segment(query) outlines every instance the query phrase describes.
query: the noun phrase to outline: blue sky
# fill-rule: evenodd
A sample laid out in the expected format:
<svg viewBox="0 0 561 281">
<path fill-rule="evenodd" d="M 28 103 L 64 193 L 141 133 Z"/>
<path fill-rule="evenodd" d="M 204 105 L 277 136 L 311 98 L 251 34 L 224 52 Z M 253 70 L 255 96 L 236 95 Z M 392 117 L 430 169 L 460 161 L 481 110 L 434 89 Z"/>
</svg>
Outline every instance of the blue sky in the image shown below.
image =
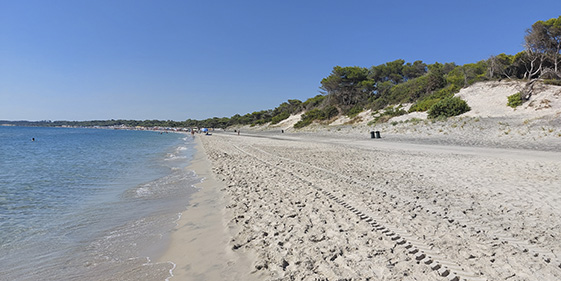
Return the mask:
<svg viewBox="0 0 561 281">
<path fill-rule="evenodd" d="M 42 0 L 0 0 L 0 120 L 48 120 L 145 119 L 180 120 L 230 116 L 265 109 L 272 109 L 288 99 L 305 100 L 318 94 L 321 79 L 328 76 L 335 65 L 368 67 L 399 59 L 408 61 L 472 63 L 500 53 L 514 54 L 522 50 L 524 33 L 535 21 L 559 17 L 561 10 L 561 1 L 478 1 L 291 1 L 194 1 Z"/>
</svg>

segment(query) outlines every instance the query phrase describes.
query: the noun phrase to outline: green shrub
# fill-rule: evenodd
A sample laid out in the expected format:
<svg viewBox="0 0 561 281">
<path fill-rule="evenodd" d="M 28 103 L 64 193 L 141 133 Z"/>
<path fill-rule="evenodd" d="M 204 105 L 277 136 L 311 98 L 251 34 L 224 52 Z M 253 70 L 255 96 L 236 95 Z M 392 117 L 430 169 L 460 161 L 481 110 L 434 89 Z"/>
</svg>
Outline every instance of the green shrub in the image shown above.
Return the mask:
<svg viewBox="0 0 561 281">
<path fill-rule="evenodd" d="M 313 120 L 308 120 L 310 119 L 306 120 L 303 119 L 301 120 L 296 123 L 295 123 L 293 127 L 297 129 L 302 128 L 306 126 L 307 126 L 312 123 Z"/>
<path fill-rule="evenodd" d="M 411 107 L 409 110 L 409 112 L 416 112 L 416 111 L 420 112 L 424 112 L 428 110 L 435 104 L 442 99 L 434 98 L 426 98 L 421 100 L 420 100 L 412 106 Z"/>
<path fill-rule="evenodd" d="M 329 106 L 323 109 L 324 118 L 320 120 L 327 120 L 332 118 L 338 116 L 339 112 L 339 110 L 334 106 Z"/>
<path fill-rule="evenodd" d="M 414 101 L 426 94 L 428 85 L 428 77 L 429 76 L 425 75 L 418 78 L 409 80 L 408 81 L 394 86 L 390 89 L 388 98 L 390 104 L 407 103 Z"/>
<path fill-rule="evenodd" d="M 308 119 L 314 121 L 312 120 L 320 119 L 322 115 L 322 111 L 318 108 L 313 108 L 315 109 L 310 110 L 302 115 L 301 119 L 304 120 Z"/>
<path fill-rule="evenodd" d="M 360 113 L 361 113 L 363 109 L 362 106 L 356 105 L 350 109 L 347 113 L 346 115 L 350 118 L 354 118 L 355 117 Z"/>
<path fill-rule="evenodd" d="M 302 115 L 301 120 L 297 122 L 294 126 L 294 128 L 301 128 L 306 126 L 312 123 L 313 121 L 318 120 L 328 120 L 338 115 L 339 113 L 338 109 L 336 107 L 332 106 L 328 106 L 323 109 L 315 108 L 309 111 Z"/>
<path fill-rule="evenodd" d="M 507 105 L 513 108 L 515 108 L 521 105 L 522 105 L 523 101 L 521 97 L 521 93 L 519 91 L 518 93 L 508 96 L 508 100 Z"/>
<path fill-rule="evenodd" d="M 319 94 L 321 95 L 315 95 L 317 96 L 308 99 L 304 102 L 302 103 L 302 107 L 307 110 L 318 107 L 324 100 L 327 97 L 324 95 Z"/>
<path fill-rule="evenodd" d="M 439 101 L 445 98 L 451 97 L 460 90 L 458 87 L 453 85 L 448 85 L 448 86 L 439 90 L 434 92 L 428 96 L 422 98 L 417 101 L 409 110 L 409 112 L 413 112 L 417 111 L 420 112 L 424 112 L 428 110 L 435 104 Z"/>
<path fill-rule="evenodd" d="M 271 124 L 276 124 L 290 117 L 290 113 L 286 112 L 283 112 L 277 115 L 272 117 Z"/>
<path fill-rule="evenodd" d="M 434 118 L 443 117 L 445 118 L 453 116 L 459 115 L 468 111 L 471 109 L 466 102 L 458 97 L 449 97 L 442 100 L 432 105 L 428 112 L 428 118 Z"/>
<path fill-rule="evenodd" d="M 250 127 L 253 127 L 257 125 L 265 125 L 263 124 L 267 123 L 267 121 L 263 119 L 258 119 L 260 120 L 257 120 L 250 125 Z"/>
<path fill-rule="evenodd" d="M 378 110 L 382 109 L 386 106 L 388 105 L 388 101 L 383 97 L 379 98 L 373 98 L 369 99 L 369 108 L 373 110 Z"/>
</svg>

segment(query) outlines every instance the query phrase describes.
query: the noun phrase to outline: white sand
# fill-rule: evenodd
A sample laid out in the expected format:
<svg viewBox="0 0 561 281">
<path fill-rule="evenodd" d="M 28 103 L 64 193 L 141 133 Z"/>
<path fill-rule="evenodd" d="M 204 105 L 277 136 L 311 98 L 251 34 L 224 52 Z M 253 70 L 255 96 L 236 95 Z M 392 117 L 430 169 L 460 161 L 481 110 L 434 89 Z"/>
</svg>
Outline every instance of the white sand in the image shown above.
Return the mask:
<svg viewBox="0 0 561 281">
<path fill-rule="evenodd" d="M 276 135 L 271 138 L 215 134 L 203 139 L 215 171 L 227 184 L 226 192 L 231 196 L 229 224 L 239 229 L 229 244 L 238 251 L 254 252 L 257 257 L 252 270 L 264 280 L 368 279 L 381 280 L 439 280 L 439 274 L 471 280 L 559 280 L 561 276 L 561 247 L 559 243 L 561 218 L 561 152 L 532 152 L 509 149 L 479 148 L 398 143 L 381 140 L 358 140 L 336 137 Z"/>
<path fill-rule="evenodd" d="M 463 115 L 466 116 L 495 117 L 521 117 L 529 120 L 547 116 L 553 116 L 561 114 L 561 87 L 539 84 L 535 85 L 535 91 L 538 92 L 531 97 L 529 101 L 520 106 L 515 109 L 507 106 L 508 96 L 518 93 L 524 88 L 525 83 L 518 81 L 512 81 L 508 82 L 485 82 L 477 83 L 467 88 L 461 90 L 457 95 L 466 101 L 473 109 Z"/>
<path fill-rule="evenodd" d="M 546 86 L 527 103 L 515 110 L 506 106 L 507 98 L 521 87 L 515 82 L 501 83 L 487 82 L 465 89 L 458 94 L 472 107 L 472 111 L 446 121 L 431 121 L 416 113 L 394 118 L 387 123 L 368 126 L 371 113 L 363 113 L 361 121 L 351 124 L 343 118 L 330 126 L 317 124 L 298 131 L 287 127 L 300 119 L 295 116 L 276 126 L 243 127 L 241 135 L 220 132 L 200 137 L 212 166 L 199 154 L 205 168 L 196 171 L 218 181 L 208 180 L 183 216 L 177 231 L 172 238 L 169 259 L 178 264 L 176 280 L 485 280 L 561 280 L 561 102 L 561 87 Z M 370 139 L 369 132 L 376 130 L 381 131 L 382 139 Z"/>
</svg>

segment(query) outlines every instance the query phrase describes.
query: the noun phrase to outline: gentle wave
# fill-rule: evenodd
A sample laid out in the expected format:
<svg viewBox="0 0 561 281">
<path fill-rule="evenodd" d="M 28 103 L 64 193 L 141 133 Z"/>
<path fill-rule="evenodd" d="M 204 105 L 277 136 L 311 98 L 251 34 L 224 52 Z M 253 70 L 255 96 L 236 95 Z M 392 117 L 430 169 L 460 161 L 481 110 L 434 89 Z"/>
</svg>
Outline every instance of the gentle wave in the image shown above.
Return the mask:
<svg viewBox="0 0 561 281">
<path fill-rule="evenodd" d="M 83 129 L 39 128 L 0 128 L 0 150 L 3 154 L 0 163 L 0 221 L 0 275 L 7 280 L 163 280 L 172 274 L 173 268 L 172 263 L 152 263 L 149 257 L 157 257 L 165 247 L 166 238 L 179 219 L 177 214 L 185 208 L 190 194 L 195 191 L 193 185 L 201 181 L 194 173 L 186 169 L 193 152 L 193 139 L 180 134 L 162 134 L 147 132 Z"/>
</svg>

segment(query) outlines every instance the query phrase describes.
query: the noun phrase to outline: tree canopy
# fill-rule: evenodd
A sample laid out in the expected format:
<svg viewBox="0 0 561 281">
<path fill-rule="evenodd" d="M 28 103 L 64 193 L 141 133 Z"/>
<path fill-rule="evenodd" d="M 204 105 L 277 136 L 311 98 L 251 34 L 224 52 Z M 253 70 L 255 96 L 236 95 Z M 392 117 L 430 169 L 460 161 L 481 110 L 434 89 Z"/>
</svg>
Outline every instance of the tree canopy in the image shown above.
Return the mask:
<svg viewBox="0 0 561 281">
<path fill-rule="evenodd" d="M 335 66 L 331 74 L 327 78 L 322 79 L 320 88 L 328 95 L 328 101 L 332 104 L 339 105 L 345 111 L 357 104 L 362 103 L 372 94 L 374 84 L 368 77 L 369 73 L 368 69 L 360 67 L 345 67 Z"/>
<path fill-rule="evenodd" d="M 561 17 L 550 19 L 546 21 L 538 21 L 532 25 L 532 27 L 527 30 L 525 38 L 525 47 L 526 57 L 519 57 L 525 59 L 526 67 L 524 78 L 530 79 L 528 78 L 540 77 L 545 75 L 554 76 L 557 78 L 561 78 L 559 70 L 561 43 Z"/>
</svg>

